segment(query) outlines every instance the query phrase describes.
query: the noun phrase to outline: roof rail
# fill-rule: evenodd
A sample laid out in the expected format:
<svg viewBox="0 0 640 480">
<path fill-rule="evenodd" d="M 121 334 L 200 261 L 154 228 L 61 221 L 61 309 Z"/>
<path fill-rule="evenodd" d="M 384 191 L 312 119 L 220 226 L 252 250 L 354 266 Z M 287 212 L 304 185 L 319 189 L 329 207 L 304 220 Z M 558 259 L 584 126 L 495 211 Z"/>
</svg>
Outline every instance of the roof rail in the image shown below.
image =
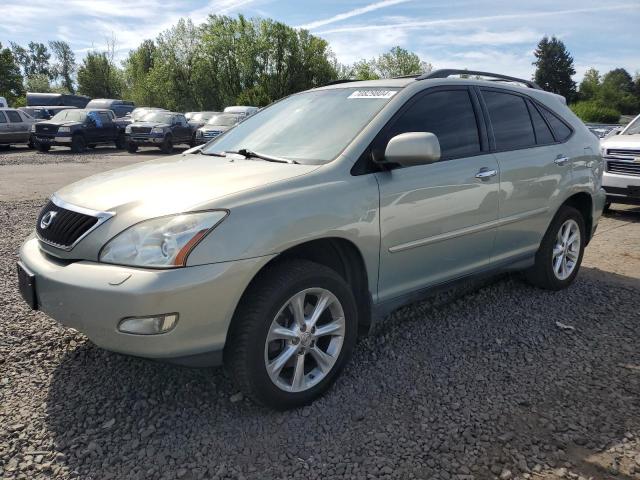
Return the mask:
<svg viewBox="0 0 640 480">
<path fill-rule="evenodd" d="M 446 78 L 453 75 L 475 75 L 494 78 L 500 81 L 504 81 L 515 82 L 523 84 L 530 88 L 541 90 L 541 87 L 532 81 L 500 74 L 479 71 L 458 69 L 440 69 L 429 73 L 423 74 L 417 77 L 416 80 Z"/>
</svg>

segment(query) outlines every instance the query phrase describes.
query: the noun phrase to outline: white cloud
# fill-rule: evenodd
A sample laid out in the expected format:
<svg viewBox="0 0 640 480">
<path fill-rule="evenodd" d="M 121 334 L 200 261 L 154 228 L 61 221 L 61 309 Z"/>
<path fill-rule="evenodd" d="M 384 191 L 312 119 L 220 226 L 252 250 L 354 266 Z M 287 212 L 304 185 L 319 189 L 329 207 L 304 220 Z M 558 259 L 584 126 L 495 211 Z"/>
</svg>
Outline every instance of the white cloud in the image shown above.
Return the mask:
<svg viewBox="0 0 640 480">
<path fill-rule="evenodd" d="M 342 13 L 333 16 L 328 18 L 315 21 L 295 27 L 310 30 L 326 25 L 357 16 L 376 10 L 411 1 L 412 0 L 384 0 Z"/>
</svg>

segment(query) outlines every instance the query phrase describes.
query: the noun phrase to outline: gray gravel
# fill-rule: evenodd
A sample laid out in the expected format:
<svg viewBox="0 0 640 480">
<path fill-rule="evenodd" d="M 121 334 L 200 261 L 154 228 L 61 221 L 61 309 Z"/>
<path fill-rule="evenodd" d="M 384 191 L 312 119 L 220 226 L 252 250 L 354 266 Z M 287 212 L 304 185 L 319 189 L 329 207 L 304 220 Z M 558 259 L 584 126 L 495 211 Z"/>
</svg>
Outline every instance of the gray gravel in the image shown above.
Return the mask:
<svg viewBox="0 0 640 480">
<path fill-rule="evenodd" d="M 42 314 L 28 311 L 15 288 L 14 263 L 19 243 L 31 230 L 40 201 L 0 203 L 0 478 L 165 479 L 395 478 L 399 479 L 572 478 L 639 478 L 640 406 L 640 316 L 638 312 L 639 282 L 612 283 L 586 273 L 567 291 L 553 293 L 534 289 L 514 277 L 505 277 L 475 290 L 439 297 L 395 312 L 378 336 L 360 341 L 352 362 L 328 394 L 308 408 L 282 413 L 265 410 L 242 398 L 219 369 L 186 369 L 98 350 L 80 334 L 59 326 Z M 573 326 L 574 330 L 560 329 L 555 322 Z"/>
</svg>

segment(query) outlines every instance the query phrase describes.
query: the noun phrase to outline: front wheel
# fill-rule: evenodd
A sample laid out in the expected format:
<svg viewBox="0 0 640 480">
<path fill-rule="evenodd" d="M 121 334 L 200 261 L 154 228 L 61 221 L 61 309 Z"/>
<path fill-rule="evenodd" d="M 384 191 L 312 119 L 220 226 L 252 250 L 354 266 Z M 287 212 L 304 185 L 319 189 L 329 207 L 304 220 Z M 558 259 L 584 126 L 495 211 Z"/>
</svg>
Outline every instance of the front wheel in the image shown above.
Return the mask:
<svg viewBox="0 0 640 480">
<path fill-rule="evenodd" d="M 160 148 L 163 154 L 164 153 L 169 154 L 173 152 L 173 145 L 171 137 L 165 137 L 165 138 L 162 143 Z"/>
<path fill-rule="evenodd" d="M 225 352 L 225 366 L 235 382 L 242 391 L 260 403 L 281 410 L 306 405 L 321 395 L 329 388 L 351 356 L 357 338 L 357 309 L 352 291 L 343 279 L 334 271 L 324 266 L 307 261 L 296 260 L 281 263 L 269 268 L 247 291 L 235 314 Z"/>
<path fill-rule="evenodd" d="M 77 134 L 79 135 L 74 135 L 72 138 L 71 147 L 71 151 L 75 153 L 81 153 L 85 151 L 86 149 L 86 142 L 84 136 Z"/>
<path fill-rule="evenodd" d="M 115 141 L 115 145 L 116 149 L 122 149 L 120 150 L 127 148 L 127 144 L 126 137 L 124 133 L 120 133 L 117 137 Z"/>
<path fill-rule="evenodd" d="M 571 206 L 562 206 L 556 215 L 544 236 L 535 258 L 535 264 L 526 273 L 527 279 L 533 284 L 541 288 L 552 290 L 559 290 L 568 287 L 574 280 L 578 273 L 583 256 L 586 238 L 584 218 L 580 212 Z"/>
<path fill-rule="evenodd" d="M 130 153 L 136 153 L 138 149 L 138 145 L 134 143 L 129 143 L 127 147 L 127 151 Z"/>
<path fill-rule="evenodd" d="M 50 145 L 43 144 L 38 142 L 36 142 L 35 145 L 36 150 L 40 152 L 47 152 L 51 149 Z"/>
</svg>

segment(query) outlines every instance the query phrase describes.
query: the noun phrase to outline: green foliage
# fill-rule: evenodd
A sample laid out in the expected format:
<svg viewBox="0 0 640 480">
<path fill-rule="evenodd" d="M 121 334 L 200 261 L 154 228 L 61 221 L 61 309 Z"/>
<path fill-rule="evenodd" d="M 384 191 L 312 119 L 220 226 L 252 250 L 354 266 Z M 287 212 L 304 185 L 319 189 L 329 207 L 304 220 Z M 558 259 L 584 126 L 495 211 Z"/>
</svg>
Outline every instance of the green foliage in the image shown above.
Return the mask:
<svg viewBox="0 0 640 480">
<path fill-rule="evenodd" d="M 618 123 L 620 116 L 620 112 L 614 108 L 608 107 L 600 103 L 601 102 L 590 100 L 592 101 L 581 101 L 571 105 L 570 108 L 575 114 L 585 122 L 598 123 Z"/>
<path fill-rule="evenodd" d="M 122 91 L 122 82 L 120 72 L 113 62 L 112 56 L 107 52 L 88 52 L 78 70 L 78 93 L 84 95 L 94 98 L 120 98 Z"/>
<path fill-rule="evenodd" d="M 588 101 L 592 104 L 604 108 L 612 109 L 623 114 L 636 114 L 640 109 L 640 90 L 629 73 L 624 68 L 618 68 L 610 71 L 604 75 L 601 80 L 599 73 L 592 68 L 587 71 L 583 80 L 580 85 L 579 98 L 584 101 Z"/>
<path fill-rule="evenodd" d="M 65 93 L 74 93 L 75 91 L 73 76 L 76 68 L 75 61 L 75 55 L 68 43 L 63 41 L 49 41 L 49 46 L 55 56 L 56 62 L 52 65 L 51 70 L 52 78 L 58 80 Z"/>
<path fill-rule="evenodd" d="M 29 42 L 27 50 L 21 46 L 11 42 L 11 48 L 17 63 L 21 66 L 23 75 L 26 78 L 38 75 L 44 75 L 51 78 L 51 72 L 49 62 L 51 56 L 45 44 L 36 42 Z"/>
<path fill-rule="evenodd" d="M 376 59 L 367 60 L 363 59 L 354 63 L 350 68 L 348 77 L 360 80 L 373 80 L 383 78 L 388 78 L 425 73 L 431 71 L 432 67 L 429 63 L 422 61 L 419 56 L 396 45 L 387 52 L 381 55 Z"/>
<path fill-rule="evenodd" d="M 53 91 L 50 84 L 49 77 L 43 74 L 35 74 L 25 79 L 25 87 L 28 92 L 34 92 L 49 93 Z"/>
<path fill-rule="evenodd" d="M 536 60 L 533 64 L 536 68 L 534 78 L 536 83 L 546 90 L 562 95 L 570 102 L 575 96 L 576 90 L 575 82 L 570 77 L 576 73 L 574 68 L 573 59 L 567 50 L 563 42 L 555 37 L 549 38 L 545 36 L 540 41 L 534 53 Z"/>
<path fill-rule="evenodd" d="M 8 48 L 3 48 L 0 42 L 0 96 L 5 97 L 10 105 L 14 105 L 19 98 L 24 96 L 23 79 L 18 65 L 10 49 Z"/>
<path fill-rule="evenodd" d="M 600 75 L 598 71 L 594 68 L 590 68 L 585 74 L 583 79 L 579 87 L 579 98 L 582 100 L 590 100 L 596 97 L 600 87 Z"/>
</svg>

